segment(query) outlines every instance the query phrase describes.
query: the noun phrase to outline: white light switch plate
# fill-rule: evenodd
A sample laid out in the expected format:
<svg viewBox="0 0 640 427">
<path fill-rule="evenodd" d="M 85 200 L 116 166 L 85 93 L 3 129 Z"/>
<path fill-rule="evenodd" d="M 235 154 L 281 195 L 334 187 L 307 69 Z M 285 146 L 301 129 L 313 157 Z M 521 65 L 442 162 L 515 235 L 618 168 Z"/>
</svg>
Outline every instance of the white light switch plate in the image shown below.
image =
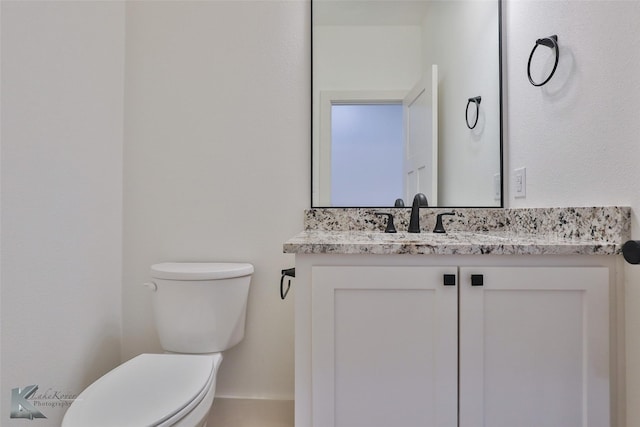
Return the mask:
<svg viewBox="0 0 640 427">
<path fill-rule="evenodd" d="M 514 170 L 513 178 L 514 198 L 526 198 L 526 168 L 522 167 L 524 168 L 519 168 Z"/>
</svg>

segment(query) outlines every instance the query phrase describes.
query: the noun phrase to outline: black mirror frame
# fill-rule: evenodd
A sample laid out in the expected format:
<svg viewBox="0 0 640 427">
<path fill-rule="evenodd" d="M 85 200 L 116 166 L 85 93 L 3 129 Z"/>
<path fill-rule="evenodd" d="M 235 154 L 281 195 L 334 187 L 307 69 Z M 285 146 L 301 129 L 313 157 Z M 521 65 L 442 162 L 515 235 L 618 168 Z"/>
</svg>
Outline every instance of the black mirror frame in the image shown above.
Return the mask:
<svg viewBox="0 0 640 427">
<path fill-rule="evenodd" d="M 460 208 L 505 209 L 505 184 L 504 171 L 505 167 L 504 150 L 504 100 L 505 92 L 504 88 L 503 69 L 504 64 L 503 59 L 503 39 L 504 35 L 503 30 L 504 25 L 503 18 L 503 0 L 497 0 L 498 4 L 498 52 L 499 82 L 499 107 L 500 111 L 499 118 L 500 133 L 499 140 L 500 168 L 500 187 L 501 191 L 500 200 L 500 206 L 434 206 L 434 208 Z M 310 155 L 310 170 L 311 174 L 309 199 L 311 209 L 345 209 L 364 208 L 360 206 L 342 206 L 338 207 L 326 206 L 313 206 L 313 169 L 314 165 L 313 152 L 313 98 L 314 94 L 313 79 L 313 0 L 310 0 L 309 9 L 310 24 L 309 28 L 310 50 L 310 77 L 311 81 L 310 88 L 310 107 L 309 109 L 311 118 L 310 137 L 311 146 Z M 399 209 L 398 207 L 376 206 L 367 206 L 366 209 Z"/>
</svg>

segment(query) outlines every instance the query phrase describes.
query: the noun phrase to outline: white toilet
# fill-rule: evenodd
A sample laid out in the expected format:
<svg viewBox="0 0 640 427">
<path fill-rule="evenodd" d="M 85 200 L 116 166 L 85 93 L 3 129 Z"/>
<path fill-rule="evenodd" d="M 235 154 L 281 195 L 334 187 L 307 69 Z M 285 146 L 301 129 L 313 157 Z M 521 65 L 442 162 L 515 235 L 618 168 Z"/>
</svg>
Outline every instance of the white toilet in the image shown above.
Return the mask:
<svg viewBox="0 0 640 427">
<path fill-rule="evenodd" d="M 217 372 L 222 360 L 221 352 L 237 344 L 244 337 L 247 298 L 253 266 L 246 263 L 163 263 L 151 266 L 152 282 L 144 284 L 151 290 L 156 324 L 164 354 L 142 354 L 117 367 L 97 380 L 81 393 L 69 408 L 62 422 L 63 427 L 204 427 L 214 398 Z"/>
</svg>

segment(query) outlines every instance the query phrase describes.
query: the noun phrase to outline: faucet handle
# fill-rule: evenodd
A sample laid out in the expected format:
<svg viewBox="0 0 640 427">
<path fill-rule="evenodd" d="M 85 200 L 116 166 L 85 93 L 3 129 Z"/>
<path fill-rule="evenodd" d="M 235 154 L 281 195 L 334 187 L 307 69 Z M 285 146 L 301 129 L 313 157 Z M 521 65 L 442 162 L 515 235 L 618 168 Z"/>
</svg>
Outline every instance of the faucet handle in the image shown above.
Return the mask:
<svg viewBox="0 0 640 427">
<path fill-rule="evenodd" d="M 455 213 L 453 212 L 446 212 L 437 215 L 436 225 L 433 231 L 433 233 L 446 233 L 446 231 L 444 228 L 442 221 L 442 217 L 446 215 L 455 215 Z"/>
<path fill-rule="evenodd" d="M 389 213 L 380 212 L 376 212 L 375 215 L 383 216 L 387 216 L 388 217 L 387 221 L 387 225 L 385 231 L 385 233 L 395 233 L 397 232 L 395 228 L 393 214 Z"/>
</svg>

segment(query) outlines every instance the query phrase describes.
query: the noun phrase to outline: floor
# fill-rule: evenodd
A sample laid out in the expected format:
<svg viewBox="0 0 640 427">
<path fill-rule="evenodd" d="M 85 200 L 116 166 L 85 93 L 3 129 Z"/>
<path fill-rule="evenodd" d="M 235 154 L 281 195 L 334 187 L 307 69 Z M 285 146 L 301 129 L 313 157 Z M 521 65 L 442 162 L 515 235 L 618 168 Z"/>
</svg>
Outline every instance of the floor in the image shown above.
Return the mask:
<svg viewBox="0 0 640 427">
<path fill-rule="evenodd" d="M 214 401 L 212 409 L 210 413 L 207 425 L 213 427 L 294 427 L 294 400 L 241 399 L 216 397 Z"/>
</svg>

